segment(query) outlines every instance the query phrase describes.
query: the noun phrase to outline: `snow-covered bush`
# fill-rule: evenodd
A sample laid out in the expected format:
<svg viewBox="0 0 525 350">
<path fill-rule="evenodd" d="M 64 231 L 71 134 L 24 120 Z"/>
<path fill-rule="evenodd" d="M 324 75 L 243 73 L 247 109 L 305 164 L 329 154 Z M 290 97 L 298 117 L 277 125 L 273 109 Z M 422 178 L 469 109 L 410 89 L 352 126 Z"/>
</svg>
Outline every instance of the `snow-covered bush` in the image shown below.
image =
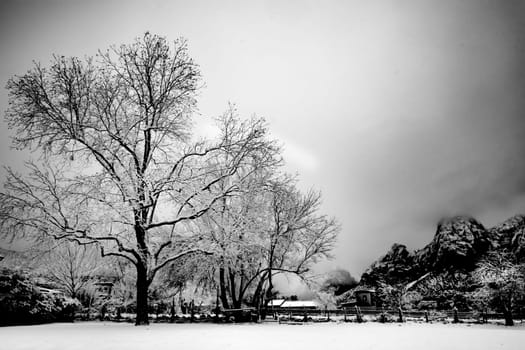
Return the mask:
<svg viewBox="0 0 525 350">
<path fill-rule="evenodd" d="M 44 294 L 38 288 L 27 273 L 3 268 L 0 272 L 0 316 L 0 325 L 25 324 L 32 324 L 59 321 L 63 321 L 72 320 L 75 308 L 79 305 L 77 300 L 71 299 L 59 294 Z"/>
</svg>

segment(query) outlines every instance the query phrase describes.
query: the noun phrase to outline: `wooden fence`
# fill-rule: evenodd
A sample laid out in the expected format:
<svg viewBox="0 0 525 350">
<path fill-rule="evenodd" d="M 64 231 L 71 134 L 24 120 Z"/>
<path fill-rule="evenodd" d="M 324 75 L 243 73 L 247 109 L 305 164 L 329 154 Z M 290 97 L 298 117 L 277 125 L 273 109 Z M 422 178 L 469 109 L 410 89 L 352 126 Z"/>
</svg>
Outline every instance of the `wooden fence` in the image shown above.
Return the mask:
<svg viewBox="0 0 525 350">
<path fill-rule="evenodd" d="M 381 315 L 385 315 L 384 320 L 399 319 L 399 309 L 385 309 L 373 307 L 348 307 L 350 308 L 332 309 L 305 309 L 297 308 L 275 309 L 267 317 L 273 317 L 276 319 L 281 319 L 308 320 L 313 318 L 326 320 L 335 319 L 341 319 L 347 321 L 355 320 L 360 317 L 367 319 L 380 320 Z M 503 313 L 471 311 L 449 310 L 402 310 L 402 315 L 404 320 L 411 319 L 417 319 L 429 322 L 432 321 L 442 320 L 478 322 L 486 322 L 492 319 L 504 319 Z M 525 319 L 525 308 L 514 312 L 512 317 L 516 320 L 521 320 Z"/>
<path fill-rule="evenodd" d="M 359 321 L 395 322 L 399 320 L 399 309 L 385 309 L 373 307 L 347 307 L 349 308 L 331 309 L 276 308 L 272 310 L 267 310 L 265 321 L 276 321 L 288 323 L 299 323 L 311 321 L 323 322 L 332 321 L 346 321 L 350 322 Z M 165 314 L 150 314 L 151 322 L 193 323 L 210 322 L 253 322 L 261 319 L 255 308 L 221 310 L 219 315 L 212 313 L 175 315 Z M 442 321 L 453 322 L 475 322 L 484 323 L 490 320 L 501 320 L 505 318 L 501 313 L 458 310 L 402 310 L 403 321 L 410 320 L 416 320 L 422 322 Z M 102 315 L 93 311 L 92 313 L 76 313 L 75 319 L 82 320 L 102 319 L 111 321 L 130 322 L 134 320 L 134 314 L 121 314 L 117 315 L 111 314 Z M 514 320 L 521 321 L 525 320 L 525 308 L 513 312 Z"/>
</svg>

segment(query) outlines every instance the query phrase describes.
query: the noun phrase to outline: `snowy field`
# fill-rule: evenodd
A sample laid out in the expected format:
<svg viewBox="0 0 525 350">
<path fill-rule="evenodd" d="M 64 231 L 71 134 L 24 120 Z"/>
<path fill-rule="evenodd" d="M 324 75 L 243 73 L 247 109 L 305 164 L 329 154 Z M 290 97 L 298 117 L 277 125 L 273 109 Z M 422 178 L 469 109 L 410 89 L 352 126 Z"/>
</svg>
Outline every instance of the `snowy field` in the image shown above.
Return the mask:
<svg viewBox="0 0 525 350">
<path fill-rule="evenodd" d="M 253 350 L 283 349 L 287 350 L 350 349 L 423 349 L 427 350 L 442 349 L 491 349 L 524 349 L 525 339 L 525 324 L 519 324 L 515 327 L 507 328 L 503 326 L 489 325 L 417 324 L 413 323 L 393 324 L 367 323 L 363 324 L 347 323 L 292 325 L 266 324 L 225 325 L 209 324 L 156 324 L 146 327 L 136 327 L 130 324 L 94 323 L 57 324 L 34 326 L 4 327 L 0 329 L 0 350 L 33 349 L 43 350 L 54 349 L 109 349 L 114 350 L 149 349 L 156 350 L 197 349 L 201 350 L 246 349 Z"/>
</svg>

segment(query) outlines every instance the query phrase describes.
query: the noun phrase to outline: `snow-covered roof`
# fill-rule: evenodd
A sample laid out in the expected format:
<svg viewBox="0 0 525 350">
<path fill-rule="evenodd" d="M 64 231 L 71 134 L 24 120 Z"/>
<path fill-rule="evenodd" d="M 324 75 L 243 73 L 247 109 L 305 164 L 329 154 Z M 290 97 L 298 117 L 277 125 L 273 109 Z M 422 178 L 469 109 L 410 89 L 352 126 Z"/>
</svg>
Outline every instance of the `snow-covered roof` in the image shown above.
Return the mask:
<svg viewBox="0 0 525 350">
<path fill-rule="evenodd" d="M 63 294 L 63 292 L 59 290 L 38 286 L 38 290 L 39 289 L 41 293 L 46 294 L 54 294 L 56 295 Z"/>
<path fill-rule="evenodd" d="M 281 306 L 285 301 L 285 299 L 272 299 L 274 300 L 270 300 L 267 305 L 271 307 L 274 306 L 272 307 Z"/>
<path fill-rule="evenodd" d="M 313 307 L 318 307 L 318 304 L 314 301 L 292 301 L 288 300 L 281 304 L 281 308 L 294 308 Z"/>
<path fill-rule="evenodd" d="M 373 288 L 372 288 L 365 286 L 357 286 L 357 287 L 353 289 L 354 294 L 355 293 L 360 292 L 365 292 L 374 293 L 377 291 Z"/>
</svg>

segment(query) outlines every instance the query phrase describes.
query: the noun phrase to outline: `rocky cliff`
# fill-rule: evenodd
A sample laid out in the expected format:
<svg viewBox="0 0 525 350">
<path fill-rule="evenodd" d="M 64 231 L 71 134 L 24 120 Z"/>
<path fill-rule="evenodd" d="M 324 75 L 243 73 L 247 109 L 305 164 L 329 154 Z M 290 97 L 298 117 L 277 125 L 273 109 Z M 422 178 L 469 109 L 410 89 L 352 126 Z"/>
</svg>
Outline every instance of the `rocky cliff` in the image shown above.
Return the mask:
<svg viewBox="0 0 525 350">
<path fill-rule="evenodd" d="M 491 245 L 490 235 L 480 222 L 473 218 L 460 216 L 452 218 L 444 219 L 439 222 L 436 233 L 432 241 L 425 247 L 421 250 L 416 252 L 416 261 L 420 268 L 425 272 L 434 271 L 460 270 L 472 270 L 481 257 L 488 251 Z"/>
<path fill-rule="evenodd" d="M 362 275 L 360 285 L 377 286 L 382 282 L 390 284 L 405 283 L 415 280 L 425 274 L 430 273 L 435 276 L 446 273 L 458 273 L 467 274 L 475 269 L 480 260 L 484 258 L 488 253 L 502 251 L 511 252 L 518 260 L 525 261 L 525 216 L 519 214 L 492 228 L 487 229 L 478 221 L 472 217 L 460 216 L 444 219 L 439 222 L 435 235 L 431 242 L 421 249 L 414 252 L 408 251 L 405 245 L 395 244 L 386 254 L 371 265 Z"/>
<path fill-rule="evenodd" d="M 490 229 L 489 231 L 491 239 L 492 250 L 505 250 L 513 254 L 519 262 L 525 262 L 525 216 L 521 215 L 517 215 Z"/>
<path fill-rule="evenodd" d="M 418 272 L 413 270 L 418 266 L 414 265 L 416 256 L 407 250 L 406 246 L 399 244 L 394 244 L 385 256 L 384 256 L 375 262 L 365 271 L 361 277 L 360 285 L 376 286 L 381 282 L 392 284 L 402 281 L 408 281 Z"/>
</svg>

